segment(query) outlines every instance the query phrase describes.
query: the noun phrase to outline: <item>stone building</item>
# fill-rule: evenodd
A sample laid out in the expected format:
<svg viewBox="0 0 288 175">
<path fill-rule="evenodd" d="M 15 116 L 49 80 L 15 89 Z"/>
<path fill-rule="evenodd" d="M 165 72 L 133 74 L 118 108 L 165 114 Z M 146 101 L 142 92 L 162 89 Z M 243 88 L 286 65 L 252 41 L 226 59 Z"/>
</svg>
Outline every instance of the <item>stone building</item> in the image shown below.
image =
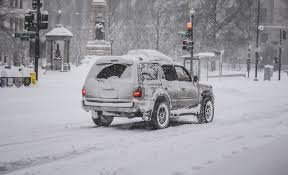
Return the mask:
<svg viewBox="0 0 288 175">
<path fill-rule="evenodd" d="M 11 35 L 17 32 L 22 32 L 24 29 L 24 15 L 20 15 L 25 12 L 20 9 L 24 9 L 24 4 L 25 6 L 24 0 L 4 0 L 2 5 L 10 9 L 9 13 L 16 14 L 18 14 L 17 17 L 11 17 L 11 16 L 2 21 L 1 22 L 4 27 L 9 29 L 9 33 L 11 33 Z M 14 62 L 18 62 L 22 61 L 18 59 L 24 59 L 24 54 L 21 50 L 19 54 L 19 50 L 3 50 L 1 51 L 0 49 L 0 63 L 9 64 L 7 65 L 18 64 Z"/>
</svg>

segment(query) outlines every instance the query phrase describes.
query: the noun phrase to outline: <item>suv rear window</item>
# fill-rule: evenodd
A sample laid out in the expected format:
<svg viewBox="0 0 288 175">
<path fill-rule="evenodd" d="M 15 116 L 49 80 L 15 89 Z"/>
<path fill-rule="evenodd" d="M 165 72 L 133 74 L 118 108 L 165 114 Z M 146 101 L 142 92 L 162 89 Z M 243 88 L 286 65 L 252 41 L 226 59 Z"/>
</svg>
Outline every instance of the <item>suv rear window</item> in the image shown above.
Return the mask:
<svg viewBox="0 0 288 175">
<path fill-rule="evenodd" d="M 126 79 L 131 77 L 131 66 L 123 64 L 102 64 L 100 65 L 95 65 L 93 68 L 90 73 L 90 78 L 91 76 L 91 74 L 93 74 L 92 76 L 96 77 L 98 79 L 108 79 L 114 77 L 120 78 L 122 79 Z"/>
</svg>

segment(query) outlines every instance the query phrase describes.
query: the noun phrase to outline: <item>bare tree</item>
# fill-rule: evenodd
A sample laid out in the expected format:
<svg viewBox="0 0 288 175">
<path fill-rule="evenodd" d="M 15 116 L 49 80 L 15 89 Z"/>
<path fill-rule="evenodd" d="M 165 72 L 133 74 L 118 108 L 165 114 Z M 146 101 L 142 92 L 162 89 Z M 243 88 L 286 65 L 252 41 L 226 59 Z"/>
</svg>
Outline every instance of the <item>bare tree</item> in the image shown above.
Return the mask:
<svg viewBox="0 0 288 175">
<path fill-rule="evenodd" d="M 200 2 L 201 12 L 204 18 L 205 22 L 205 28 L 206 30 L 201 33 L 205 36 L 207 44 L 215 48 L 216 44 L 217 34 L 228 25 L 232 23 L 240 13 L 242 11 L 249 7 L 249 2 L 248 4 L 246 0 L 200 0 Z M 211 43 L 208 42 L 211 41 Z"/>
</svg>

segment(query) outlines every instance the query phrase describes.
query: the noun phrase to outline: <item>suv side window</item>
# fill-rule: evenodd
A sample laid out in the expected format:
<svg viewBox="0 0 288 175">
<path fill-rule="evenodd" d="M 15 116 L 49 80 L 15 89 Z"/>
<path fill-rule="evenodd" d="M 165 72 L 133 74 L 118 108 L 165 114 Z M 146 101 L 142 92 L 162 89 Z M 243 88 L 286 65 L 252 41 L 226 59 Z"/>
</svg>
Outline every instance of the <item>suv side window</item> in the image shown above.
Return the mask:
<svg viewBox="0 0 288 175">
<path fill-rule="evenodd" d="M 159 80 L 159 73 L 160 67 L 159 69 L 159 64 L 151 63 L 142 63 L 138 65 L 138 70 L 140 81 L 143 82 L 147 80 L 148 81 Z"/>
<path fill-rule="evenodd" d="M 180 81 L 186 81 L 190 82 L 192 81 L 191 77 L 188 72 L 187 70 L 182 67 L 179 66 L 175 66 L 175 69 L 177 73 L 178 79 Z"/>
<path fill-rule="evenodd" d="M 175 69 L 173 65 L 163 65 L 162 68 L 163 72 L 165 76 L 165 79 L 168 81 L 173 81 L 177 80 L 177 75 Z"/>
</svg>

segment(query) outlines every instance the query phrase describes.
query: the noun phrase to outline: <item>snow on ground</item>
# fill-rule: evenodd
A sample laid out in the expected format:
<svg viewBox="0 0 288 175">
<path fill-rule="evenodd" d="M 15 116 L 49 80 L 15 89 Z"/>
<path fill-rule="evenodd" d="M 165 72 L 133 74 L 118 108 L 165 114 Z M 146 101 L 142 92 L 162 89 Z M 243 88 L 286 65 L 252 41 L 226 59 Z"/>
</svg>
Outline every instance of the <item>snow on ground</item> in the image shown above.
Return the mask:
<svg viewBox="0 0 288 175">
<path fill-rule="evenodd" d="M 90 119 L 90 114 L 83 111 L 81 107 L 81 90 L 86 75 L 91 65 L 87 63 L 67 73 L 51 72 L 41 73 L 39 82 L 35 87 L 9 88 L 0 89 L 0 174 L 39 174 L 52 175 L 75 174 L 126 175 L 167 174 L 176 175 L 197 174 L 204 175 L 213 174 L 218 175 L 227 174 L 254 174 L 260 172 L 286 175 L 288 171 L 288 156 L 286 152 L 288 136 L 288 78 L 286 74 L 282 75 L 283 80 L 279 82 L 275 76 L 271 82 L 264 82 L 262 76 L 257 83 L 253 79 L 237 78 L 208 79 L 213 86 L 216 97 L 216 106 L 215 121 L 210 124 L 201 125 L 193 124 L 195 119 L 190 116 L 183 117 L 172 122 L 170 127 L 164 130 L 151 131 L 141 119 L 116 119 L 111 126 L 107 128 L 95 127 Z"/>
</svg>

